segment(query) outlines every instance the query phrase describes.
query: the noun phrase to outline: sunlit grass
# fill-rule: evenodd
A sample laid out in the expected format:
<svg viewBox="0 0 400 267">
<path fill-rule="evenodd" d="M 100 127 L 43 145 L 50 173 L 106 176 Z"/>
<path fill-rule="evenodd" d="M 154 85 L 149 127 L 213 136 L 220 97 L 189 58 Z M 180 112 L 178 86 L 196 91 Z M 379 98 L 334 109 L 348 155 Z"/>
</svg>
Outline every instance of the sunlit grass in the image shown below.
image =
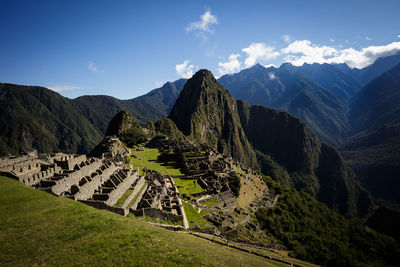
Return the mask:
<svg viewBox="0 0 400 267">
<path fill-rule="evenodd" d="M 199 214 L 198 211 L 193 206 L 185 202 L 183 202 L 183 207 L 184 207 L 187 218 L 191 228 L 197 226 L 201 228 L 209 228 L 213 227 L 213 225 L 202 217 L 206 213 L 203 211 L 202 210 Z"/>
<path fill-rule="evenodd" d="M 228 266 L 279 266 L 275 263 L 262 258 L 203 240 L 184 233 L 177 233 L 153 226 L 139 220 L 125 217 L 104 210 L 100 210 L 63 197 L 56 197 L 50 194 L 29 188 L 21 183 L 4 177 L 0 177 L 0 261 L 2 266 L 111 266 Z"/>
<path fill-rule="evenodd" d="M 189 179 L 173 178 L 175 183 L 178 188 L 179 192 L 181 195 L 185 194 L 187 195 L 200 193 L 204 191 L 206 191 L 197 183 L 197 179 Z"/>
<path fill-rule="evenodd" d="M 160 153 L 158 149 L 149 148 L 145 148 L 141 151 L 132 150 L 132 156 L 128 157 L 129 162 L 132 164 L 135 170 L 140 169 L 140 175 L 144 167 L 157 171 L 165 175 L 182 175 L 178 167 L 175 166 L 174 161 L 167 164 L 158 161 L 158 157 Z"/>
</svg>

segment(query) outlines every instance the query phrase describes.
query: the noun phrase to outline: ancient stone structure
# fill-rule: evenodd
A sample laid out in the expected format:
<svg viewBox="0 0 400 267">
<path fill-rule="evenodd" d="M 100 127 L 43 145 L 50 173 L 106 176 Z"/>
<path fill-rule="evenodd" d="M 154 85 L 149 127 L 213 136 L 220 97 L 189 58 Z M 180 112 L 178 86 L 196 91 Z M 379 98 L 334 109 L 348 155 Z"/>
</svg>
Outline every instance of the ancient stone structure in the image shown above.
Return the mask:
<svg viewBox="0 0 400 267">
<path fill-rule="evenodd" d="M 139 203 L 133 206 L 136 210 L 132 209 L 135 215 L 145 216 L 146 215 L 174 222 L 183 220 L 183 207 L 179 197 L 178 189 L 176 187 L 173 181 L 172 177 L 162 175 L 156 171 L 146 170 L 146 179 L 148 183 L 148 186 Z"/>
<path fill-rule="evenodd" d="M 171 177 L 162 175 L 154 171 L 146 170 L 145 175 L 141 176 L 134 170 L 126 167 L 123 160 L 119 155 L 99 158 L 88 157 L 84 155 L 75 155 L 58 153 L 50 155 L 43 154 L 38 156 L 37 154 L 24 155 L 19 157 L 8 157 L 0 158 L 0 174 L 16 179 L 28 186 L 60 196 L 71 198 L 100 209 L 106 209 L 124 215 L 130 211 L 137 215 L 151 216 L 170 221 L 183 221 L 183 208 L 178 191 Z M 126 194 L 128 195 L 122 205 L 116 203 Z M 185 227 L 188 227 L 187 221 Z"/>
<path fill-rule="evenodd" d="M 34 153 L 17 157 L 0 158 L 0 174 L 16 179 L 28 186 L 51 193 L 58 196 L 68 197 L 99 209 L 105 209 L 125 216 L 130 212 L 136 216 L 153 217 L 158 218 L 162 221 L 182 222 L 182 226 L 188 230 L 189 225 L 178 190 L 172 177 L 161 174 L 153 170 L 144 169 L 143 176 L 134 170 L 134 166 L 125 164 L 124 154 L 107 152 L 101 150 L 100 157 L 91 157 L 84 155 L 75 155 L 60 153 L 48 155 L 44 154 L 38 155 Z M 189 141 L 182 141 L 163 139 L 157 139 L 147 145 L 159 148 L 162 152 L 160 160 L 177 162 L 184 174 L 180 179 L 192 180 L 204 189 L 201 193 L 192 194 L 190 198 L 184 196 L 191 205 L 203 209 L 208 209 L 204 205 L 192 200 L 211 196 L 219 205 L 207 216 L 203 216 L 212 224 L 229 228 L 236 224 L 230 216 L 237 204 L 236 197 L 232 192 L 229 182 L 232 175 L 236 175 L 234 169 L 242 169 L 241 173 L 237 174 L 244 185 L 251 188 L 252 193 L 261 195 L 266 186 L 261 183 L 256 183 L 248 177 L 256 173 L 252 170 L 245 168 L 229 157 L 216 153 L 209 149 L 195 144 Z M 105 145 L 118 144 L 118 140 L 114 137 L 110 137 Z"/>
</svg>

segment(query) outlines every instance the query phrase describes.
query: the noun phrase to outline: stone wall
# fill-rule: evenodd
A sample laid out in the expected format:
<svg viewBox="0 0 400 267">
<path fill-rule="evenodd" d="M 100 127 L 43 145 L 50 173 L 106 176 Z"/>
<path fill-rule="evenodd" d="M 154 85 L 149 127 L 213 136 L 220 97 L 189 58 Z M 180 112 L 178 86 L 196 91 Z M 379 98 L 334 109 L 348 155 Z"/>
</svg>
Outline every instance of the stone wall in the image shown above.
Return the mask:
<svg viewBox="0 0 400 267">
<path fill-rule="evenodd" d="M 93 158 L 85 162 L 82 162 L 80 167 L 79 168 L 79 169 L 74 172 L 70 173 L 65 177 L 57 181 L 56 180 L 56 185 L 52 186 L 51 190 L 54 194 L 59 195 L 69 190 L 72 185 L 78 185 L 79 182 L 83 177 L 88 176 L 94 172 L 99 168 L 101 167 L 102 163 L 101 161 Z"/>
<path fill-rule="evenodd" d="M 122 208 L 116 207 L 112 207 L 107 205 L 103 202 L 98 201 L 86 200 L 80 200 L 78 201 L 88 205 L 89 205 L 98 209 L 102 209 L 110 211 L 124 216 L 127 214 L 127 210 Z"/>
<path fill-rule="evenodd" d="M 84 184 L 83 185 L 79 186 L 79 191 L 74 195 L 74 199 L 77 200 L 86 200 L 91 198 L 95 191 L 97 189 L 118 169 L 117 166 L 113 163 L 106 163 L 99 168 L 96 172 L 92 173 L 90 177 L 85 178 L 86 180 L 90 179 L 90 181 L 88 181 Z"/>
<path fill-rule="evenodd" d="M 153 208 L 147 208 L 143 209 L 135 210 L 131 209 L 128 211 L 132 212 L 135 216 L 147 216 L 155 218 L 160 218 L 158 219 L 174 222 L 178 222 L 182 220 L 183 219 L 182 216 L 177 215 L 167 212 L 165 212 L 159 209 Z"/>
<path fill-rule="evenodd" d="M 83 162 L 87 161 L 86 155 L 81 155 L 77 156 L 71 155 L 62 155 L 60 156 L 55 158 L 54 161 L 58 165 L 64 169 L 69 170 L 73 170 L 76 165 L 78 165 L 78 166 Z"/>
<path fill-rule="evenodd" d="M 119 199 L 131 186 L 136 180 L 139 176 L 138 172 L 129 170 L 122 182 L 118 185 L 116 189 L 115 189 L 109 193 L 109 197 L 106 201 L 105 203 L 110 206 L 113 206 Z"/>
<path fill-rule="evenodd" d="M 41 164 L 35 159 L 30 159 L 32 160 L 29 160 L 17 163 L 13 165 L 12 164 L 11 171 L 15 174 L 20 177 L 21 176 L 23 176 L 32 172 L 39 172 Z"/>
<path fill-rule="evenodd" d="M 137 207 L 137 206 L 142 198 L 143 195 L 146 191 L 146 189 L 142 190 L 142 192 L 141 193 L 140 190 L 142 189 L 145 184 L 145 177 L 143 176 L 141 176 L 137 182 L 131 195 L 129 196 L 125 202 L 123 207 L 125 208 L 129 208 L 127 206 L 135 196 L 138 195 L 137 197 L 135 203 L 133 203 L 132 208 L 132 209 L 136 209 Z M 140 195 L 137 194 L 139 194 L 140 191 L 140 193 Z"/>
<path fill-rule="evenodd" d="M 20 163 L 24 161 L 35 159 L 38 157 L 36 156 L 31 156 L 23 155 L 25 156 L 15 157 L 0 157 L 0 169 L 1 169 L 14 165 L 18 163 Z"/>
<path fill-rule="evenodd" d="M 24 178 L 20 178 L 19 181 L 27 185 L 32 186 L 38 183 L 42 180 L 44 180 L 54 176 L 55 173 L 59 173 L 61 170 L 61 168 L 56 165 L 53 166 L 55 167 L 51 167 L 46 170 L 43 170 L 36 173 L 30 176 Z"/>
</svg>

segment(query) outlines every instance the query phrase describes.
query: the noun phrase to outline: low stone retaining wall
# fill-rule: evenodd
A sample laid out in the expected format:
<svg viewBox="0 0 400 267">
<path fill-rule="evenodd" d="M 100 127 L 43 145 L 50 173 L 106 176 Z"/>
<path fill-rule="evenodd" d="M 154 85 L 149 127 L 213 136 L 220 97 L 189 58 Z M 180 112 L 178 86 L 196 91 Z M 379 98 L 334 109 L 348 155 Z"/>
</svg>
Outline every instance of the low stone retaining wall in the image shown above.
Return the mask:
<svg viewBox="0 0 400 267">
<path fill-rule="evenodd" d="M 144 209 L 136 210 L 130 209 L 129 211 L 135 215 L 136 216 L 147 216 L 173 222 L 177 222 L 182 220 L 182 216 L 177 215 L 154 208 L 146 208 Z"/>
<path fill-rule="evenodd" d="M 103 202 L 97 201 L 83 200 L 79 200 L 79 202 L 83 203 L 96 208 L 99 209 L 109 210 L 110 211 L 121 215 L 126 216 L 127 212 L 128 211 L 122 208 L 109 206 L 107 205 Z"/>
</svg>

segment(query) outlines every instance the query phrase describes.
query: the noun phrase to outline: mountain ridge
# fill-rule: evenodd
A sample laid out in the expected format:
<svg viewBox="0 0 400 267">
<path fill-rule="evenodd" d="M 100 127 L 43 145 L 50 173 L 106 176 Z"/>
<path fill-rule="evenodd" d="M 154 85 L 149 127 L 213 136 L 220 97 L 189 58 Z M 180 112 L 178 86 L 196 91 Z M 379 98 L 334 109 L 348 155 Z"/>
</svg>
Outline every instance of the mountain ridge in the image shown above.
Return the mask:
<svg viewBox="0 0 400 267">
<path fill-rule="evenodd" d="M 244 161 L 248 156 L 256 153 L 255 148 L 266 155 L 271 155 L 282 166 L 287 170 L 296 189 L 305 191 L 325 202 L 329 206 L 350 217 L 358 216 L 365 217 L 371 212 L 372 203 L 367 192 L 358 185 L 353 173 L 336 150 L 320 142 L 308 127 L 302 122 L 288 113 L 270 109 L 259 105 L 252 106 L 243 101 L 238 101 L 230 95 L 228 91 L 217 82 L 209 71 L 199 70 L 185 85 L 170 114 L 170 118 L 185 135 L 191 137 L 193 141 L 199 141 L 207 144 L 221 153 L 227 154 L 245 164 L 249 165 L 249 161 Z M 335 168 L 331 168 L 328 163 L 332 160 L 336 162 Z M 342 193 L 343 198 L 339 198 L 338 192 Z M 331 186 L 339 192 L 330 190 Z M 223 142 L 227 147 L 218 145 Z M 359 200 L 363 205 L 356 205 Z"/>
</svg>

